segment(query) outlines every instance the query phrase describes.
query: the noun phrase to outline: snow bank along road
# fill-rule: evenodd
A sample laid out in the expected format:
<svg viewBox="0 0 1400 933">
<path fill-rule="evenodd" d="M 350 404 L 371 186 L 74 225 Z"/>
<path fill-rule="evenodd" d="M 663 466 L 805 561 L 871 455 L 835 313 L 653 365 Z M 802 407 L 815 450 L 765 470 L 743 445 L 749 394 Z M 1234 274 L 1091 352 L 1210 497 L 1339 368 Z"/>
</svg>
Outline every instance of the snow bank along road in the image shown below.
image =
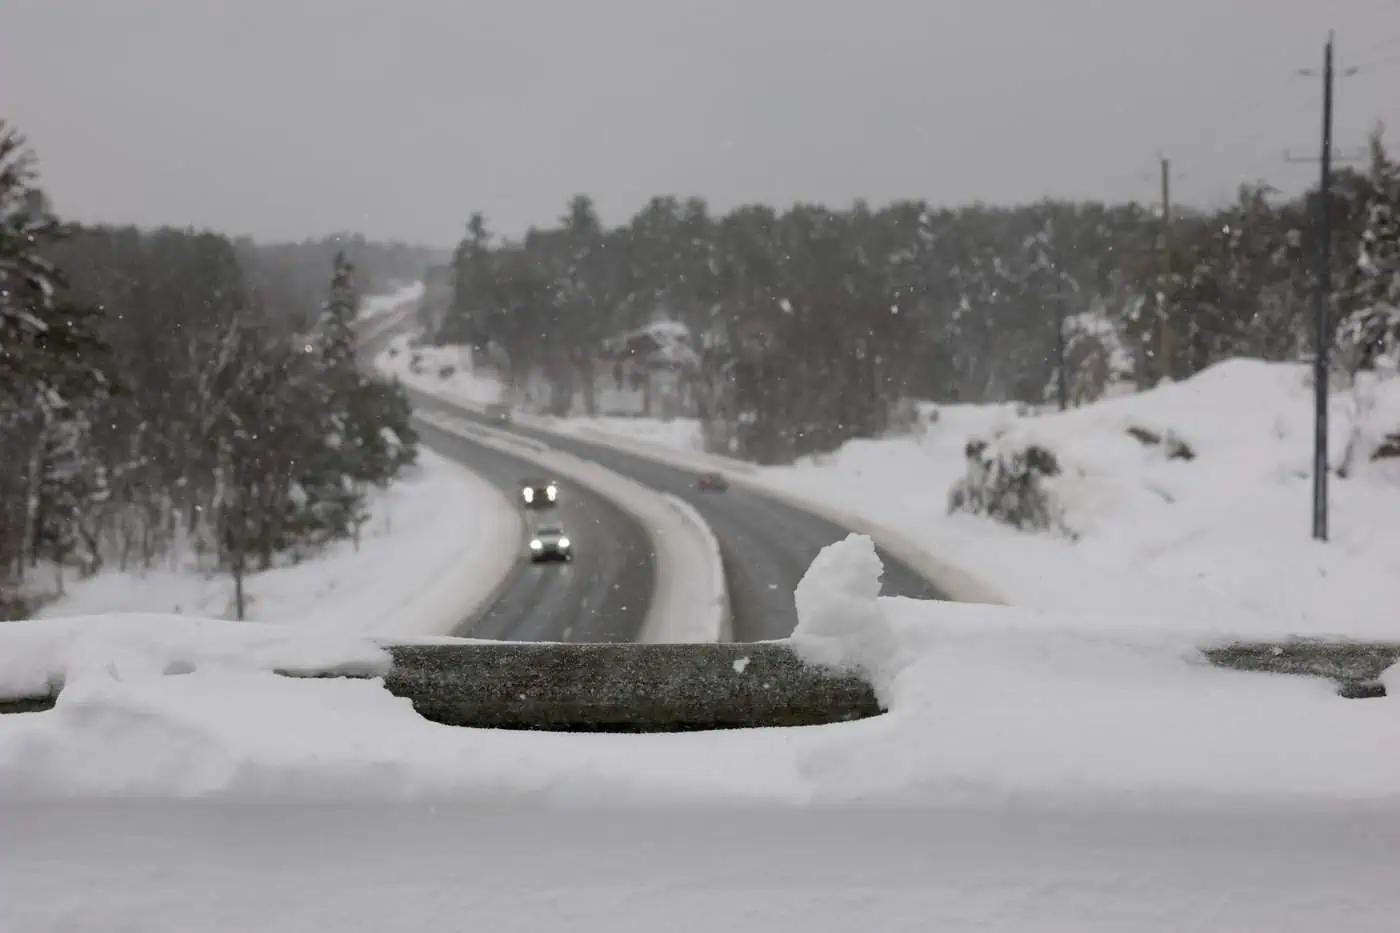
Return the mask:
<svg viewBox="0 0 1400 933">
<path fill-rule="evenodd" d="M 769 496 L 736 486 L 724 493 L 702 493 L 694 488 L 694 474 L 629 452 L 569 436 L 513 424 L 508 432 L 597 463 L 653 489 L 673 495 L 694 507 L 714 532 L 722 555 L 736 640 L 760 640 L 787 637 L 798 621 L 793 600 L 795 587 L 822 547 L 845 537 L 847 529 Z M 882 554 L 885 565 L 882 595 L 942 599 L 942 595 L 924 578 L 904 563 Z M 418 411 L 442 413 L 486 425 L 485 417 L 457 404 L 405 387 Z M 612 546 L 603 535 L 590 534 L 590 547 Z M 463 462 L 474 468 L 478 465 L 463 452 Z M 912 491 L 891 490 L 892 495 L 920 494 Z"/>
</svg>

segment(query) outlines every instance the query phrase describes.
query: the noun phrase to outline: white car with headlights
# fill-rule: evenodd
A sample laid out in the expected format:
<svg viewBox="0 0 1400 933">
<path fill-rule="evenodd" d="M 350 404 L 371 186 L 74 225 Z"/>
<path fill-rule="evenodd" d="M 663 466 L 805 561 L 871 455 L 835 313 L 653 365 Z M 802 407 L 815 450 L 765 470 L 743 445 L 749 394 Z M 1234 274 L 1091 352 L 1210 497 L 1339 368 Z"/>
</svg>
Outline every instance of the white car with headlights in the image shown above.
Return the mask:
<svg viewBox="0 0 1400 933">
<path fill-rule="evenodd" d="M 557 481 L 542 479 L 523 479 L 521 483 L 521 497 L 523 506 L 528 509 L 543 509 L 552 507 L 556 504 L 559 494 L 559 487 Z"/>
<path fill-rule="evenodd" d="M 528 543 L 531 560 L 537 563 L 550 560 L 572 561 L 574 553 L 574 544 L 560 527 L 543 527 L 535 530 Z"/>
</svg>

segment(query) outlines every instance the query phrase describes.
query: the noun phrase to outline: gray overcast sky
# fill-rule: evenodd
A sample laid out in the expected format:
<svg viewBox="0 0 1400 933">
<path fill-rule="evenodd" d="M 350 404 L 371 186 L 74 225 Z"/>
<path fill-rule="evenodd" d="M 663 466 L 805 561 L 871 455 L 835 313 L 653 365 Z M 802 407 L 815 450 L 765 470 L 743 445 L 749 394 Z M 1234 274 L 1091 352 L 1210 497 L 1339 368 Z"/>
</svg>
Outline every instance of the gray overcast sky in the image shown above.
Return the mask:
<svg viewBox="0 0 1400 933">
<path fill-rule="evenodd" d="M 1312 180 L 1316 167 L 1282 164 L 1284 148 L 1313 153 L 1319 120 L 1319 87 L 1293 71 L 1317 63 L 1327 28 L 1337 29 L 1341 64 L 1378 61 L 1375 67 L 1338 83 L 1338 147 L 1358 147 L 1372 122 L 1385 118 L 1400 140 L 1400 0 L 858 0 L 530 0 L 378 0 L 0 0 L 0 109 L 38 149 L 45 186 L 69 219 L 208 226 L 265 238 L 296 238 L 344 229 L 435 244 L 454 243 L 470 210 L 483 209 L 494 229 L 511 235 L 555 219 L 571 193 L 592 193 L 607 223 L 619 223 L 654 193 L 700 194 L 718 211 L 745 201 L 928 199 L 937 203 L 1018 202 L 1048 195 L 1118 199 L 1153 197 L 1158 150 L 1183 170 L 1175 185 L 1182 200 L 1209 204 L 1226 198 L 1240 179 L 1264 177 L 1291 191 Z"/>
</svg>

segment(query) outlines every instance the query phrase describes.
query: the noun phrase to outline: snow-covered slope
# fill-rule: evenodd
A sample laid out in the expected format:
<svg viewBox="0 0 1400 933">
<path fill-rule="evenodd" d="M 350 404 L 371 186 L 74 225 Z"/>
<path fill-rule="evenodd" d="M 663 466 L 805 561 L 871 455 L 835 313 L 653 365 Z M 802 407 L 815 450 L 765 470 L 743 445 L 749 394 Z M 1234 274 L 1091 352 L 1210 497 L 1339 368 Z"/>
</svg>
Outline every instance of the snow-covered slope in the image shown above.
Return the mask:
<svg viewBox="0 0 1400 933">
<path fill-rule="evenodd" d="M 1310 538 L 1311 500 L 1312 393 L 1304 367 L 1238 359 L 1212 368 L 1187 381 L 1061 413 L 1022 416 L 1012 405 L 944 405 L 918 434 L 846 443 L 840 450 L 781 468 L 732 463 L 730 469 L 781 494 L 858 515 L 920 543 L 928 553 L 968 573 L 1012 604 L 1040 608 L 1153 615 L 1264 635 L 1325 634 L 1400 638 L 1400 625 L 1391 608 L 1400 603 L 1400 461 L 1376 462 L 1352 456 L 1347 477 L 1331 477 L 1331 541 L 1323 545 Z M 971 438 L 984 438 L 1010 450 L 1037 443 L 1055 454 L 1063 472 L 1047 483 L 1068 534 L 1021 532 L 983 517 L 948 513 L 948 491 L 966 471 L 965 447 Z M 1330 447 L 1333 470 L 1348 462 L 1347 449 L 1355 436 L 1362 451 L 1400 423 L 1400 380 L 1363 394 L 1334 392 L 1330 405 Z M 673 462 L 697 463 L 688 435 L 573 419 L 566 429 L 663 457 L 674 449 Z M 1178 440 L 1191 448 L 1190 460 L 1170 456 Z M 724 458 L 704 456 L 705 465 L 724 467 Z"/>
<path fill-rule="evenodd" d="M 1332 477 L 1332 540 L 1324 545 L 1310 539 L 1312 393 L 1302 367 L 1237 360 L 1213 368 L 1188 381 L 1066 412 L 1021 418 L 1005 407 L 947 407 L 923 437 L 852 442 L 830 457 L 760 473 L 766 480 L 854 508 L 924 539 L 928 548 L 994 584 L 1013 603 L 1037 607 L 1154 614 L 1275 634 L 1339 633 L 1365 637 L 1400 637 L 1400 623 L 1390 609 L 1400 601 L 1400 482 L 1383 465 L 1364 463 L 1345 479 Z M 1046 483 L 1066 527 L 1079 537 L 1020 532 L 980 517 L 946 513 L 947 490 L 964 471 L 964 446 L 970 437 L 993 439 L 1008 449 L 1034 442 L 1055 453 L 1063 472 Z M 1354 425 L 1355 402 L 1351 393 L 1336 393 L 1331 404 L 1333 464 L 1340 464 Z M 1169 436 L 1190 446 L 1194 459 L 1169 457 Z M 1164 439 L 1155 445 L 1133 437 L 1132 428 Z M 1388 396 L 1381 396 L 1370 417 L 1385 411 Z"/>
<path fill-rule="evenodd" d="M 374 492 L 369 503 L 370 521 L 363 530 L 359 549 L 343 540 L 301 562 L 252 573 L 245 580 L 246 615 L 253 621 L 289 623 L 345 632 L 384 634 L 431 634 L 448 632 L 477 608 L 507 574 L 518 552 L 523 532 L 519 515 L 495 488 L 458 465 L 423 448 L 418 465 L 385 490 Z M 232 619 L 233 582 L 227 573 L 212 573 L 190 566 L 137 573 L 103 572 L 88 580 L 69 583 L 67 594 L 44 607 L 43 617 L 91 615 L 124 612 L 162 613 Z"/>
</svg>

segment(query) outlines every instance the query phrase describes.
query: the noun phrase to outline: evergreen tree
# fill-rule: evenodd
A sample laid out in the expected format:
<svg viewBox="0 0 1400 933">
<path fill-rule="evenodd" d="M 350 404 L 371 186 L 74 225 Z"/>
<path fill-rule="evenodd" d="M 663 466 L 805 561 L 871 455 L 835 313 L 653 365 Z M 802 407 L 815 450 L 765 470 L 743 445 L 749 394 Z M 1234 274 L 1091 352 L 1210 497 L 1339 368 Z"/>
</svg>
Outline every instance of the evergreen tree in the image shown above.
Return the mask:
<svg viewBox="0 0 1400 933">
<path fill-rule="evenodd" d="M 20 135 L 0 121 L 0 450 L 6 451 L 6 467 L 0 480 L 0 613 L 18 600 L 4 588 L 42 558 L 61 560 L 71 551 L 78 536 L 76 525 L 87 499 L 100 496 L 100 484 L 84 459 L 89 409 L 106 390 L 107 378 L 102 366 L 102 345 L 97 335 L 97 314 L 66 297 L 62 276 L 42 251 L 64 232 L 35 183 L 35 161 Z"/>
<path fill-rule="evenodd" d="M 1378 129 L 1372 136 L 1368 196 L 1365 208 L 1365 227 L 1361 234 L 1355 266 L 1347 284 L 1345 298 L 1352 310 L 1338 329 L 1337 338 L 1344 364 L 1352 372 L 1378 369 L 1393 373 L 1400 368 L 1400 167 L 1386 156 Z"/>
</svg>

